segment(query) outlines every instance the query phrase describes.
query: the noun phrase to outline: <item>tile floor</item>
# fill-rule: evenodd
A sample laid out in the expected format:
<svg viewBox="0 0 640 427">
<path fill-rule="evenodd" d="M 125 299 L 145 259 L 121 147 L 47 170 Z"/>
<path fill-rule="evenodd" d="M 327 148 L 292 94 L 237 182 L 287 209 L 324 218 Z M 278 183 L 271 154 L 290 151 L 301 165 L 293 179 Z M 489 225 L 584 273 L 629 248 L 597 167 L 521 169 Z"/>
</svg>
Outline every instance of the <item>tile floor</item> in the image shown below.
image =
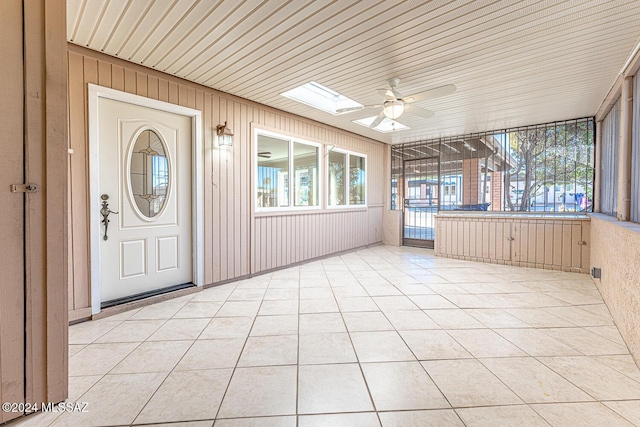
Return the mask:
<svg viewBox="0 0 640 427">
<path fill-rule="evenodd" d="M 640 426 L 640 374 L 590 277 L 584 275 L 484 264 L 437 258 L 428 250 L 380 246 L 252 278 L 100 320 L 71 326 L 69 334 L 70 402 L 89 402 L 87 413 L 33 414 L 10 426 L 118 426 L 141 425 L 202 427 L 281 426 L 438 426 Z"/>
</svg>

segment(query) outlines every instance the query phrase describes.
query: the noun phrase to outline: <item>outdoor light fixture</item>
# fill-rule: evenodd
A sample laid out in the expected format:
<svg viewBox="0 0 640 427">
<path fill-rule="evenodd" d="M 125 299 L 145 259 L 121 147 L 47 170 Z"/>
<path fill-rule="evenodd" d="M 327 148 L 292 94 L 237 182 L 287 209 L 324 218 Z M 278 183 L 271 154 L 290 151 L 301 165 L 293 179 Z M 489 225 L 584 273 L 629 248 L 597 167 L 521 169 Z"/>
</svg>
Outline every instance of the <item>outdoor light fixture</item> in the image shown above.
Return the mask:
<svg viewBox="0 0 640 427">
<path fill-rule="evenodd" d="M 225 146 L 233 146 L 233 133 L 231 129 L 227 125 L 227 121 L 225 121 L 224 125 L 219 125 L 216 127 L 216 131 L 218 139 L 218 144 L 220 147 Z"/>
<path fill-rule="evenodd" d="M 393 120 L 398 118 L 403 114 L 405 107 L 403 102 L 399 100 L 388 100 L 383 103 L 383 109 L 384 115 L 388 118 Z"/>
</svg>

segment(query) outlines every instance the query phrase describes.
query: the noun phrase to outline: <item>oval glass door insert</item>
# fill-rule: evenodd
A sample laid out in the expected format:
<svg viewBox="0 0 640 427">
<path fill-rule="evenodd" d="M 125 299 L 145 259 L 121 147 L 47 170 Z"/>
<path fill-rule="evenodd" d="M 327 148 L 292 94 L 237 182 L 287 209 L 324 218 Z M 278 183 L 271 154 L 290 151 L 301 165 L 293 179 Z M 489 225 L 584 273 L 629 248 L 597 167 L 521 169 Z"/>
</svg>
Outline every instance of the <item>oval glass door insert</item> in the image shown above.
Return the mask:
<svg viewBox="0 0 640 427">
<path fill-rule="evenodd" d="M 152 219 L 161 212 L 166 202 L 169 188 L 169 182 L 170 166 L 166 155 L 167 150 L 164 142 L 154 130 L 147 129 L 138 136 L 135 142 L 129 161 L 132 197 L 140 213 L 147 219 Z"/>
</svg>

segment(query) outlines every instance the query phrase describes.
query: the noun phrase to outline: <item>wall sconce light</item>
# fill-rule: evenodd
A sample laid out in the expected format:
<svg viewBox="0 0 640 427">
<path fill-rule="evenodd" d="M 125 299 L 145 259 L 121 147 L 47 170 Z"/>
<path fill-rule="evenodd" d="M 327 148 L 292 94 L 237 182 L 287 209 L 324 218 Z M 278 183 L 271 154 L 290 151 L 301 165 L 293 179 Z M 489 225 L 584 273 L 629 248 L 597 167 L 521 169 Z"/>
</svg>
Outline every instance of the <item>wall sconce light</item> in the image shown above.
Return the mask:
<svg viewBox="0 0 640 427">
<path fill-rule="evenodd" d="M 218 144 L 220 147 L 225 146 L 233 146 L 233 133 L 231 129 L 227 125 L 227 121 L 225 121 L 224 125 L 217 125 L 216 130 L 218 140 Z"/>
</svg>

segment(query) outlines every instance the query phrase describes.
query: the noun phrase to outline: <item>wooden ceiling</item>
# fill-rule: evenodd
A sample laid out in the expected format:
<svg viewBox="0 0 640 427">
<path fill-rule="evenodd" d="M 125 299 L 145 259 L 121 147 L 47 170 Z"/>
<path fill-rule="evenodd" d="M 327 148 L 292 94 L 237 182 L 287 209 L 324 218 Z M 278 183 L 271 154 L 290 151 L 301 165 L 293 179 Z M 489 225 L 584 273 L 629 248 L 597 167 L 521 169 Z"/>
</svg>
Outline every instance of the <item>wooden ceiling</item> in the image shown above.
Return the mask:
<svg viewBox="0 0 640 427">
<path fill-rule="evenodd" d="M 640 37 L 640 0 L 545 0 L 502 1 L 490 0 L 379 1 L 374 0 L 68 0 L 68 41 L 235 95 L 316 120 L 387 143 L 397 143 L 589 116 L 593 115 Z M 369 110 L 335 116 L 280 96 L 282 92 L 313 80 L 363 104 L 381 103 L 374 89 L 386 87 L 387 78 L 400 77 L 399 91 L 406 95 L 447 84 L 454 84 L 459 88 L 455 94 L 417 104 L 436 112 L 436 116 L 427 120 L 406 114 L 398 120 L 411 129 L 384 134 L 356 124 L 352 120 L 376 115 L 379 111 Z"/>
</svg>

